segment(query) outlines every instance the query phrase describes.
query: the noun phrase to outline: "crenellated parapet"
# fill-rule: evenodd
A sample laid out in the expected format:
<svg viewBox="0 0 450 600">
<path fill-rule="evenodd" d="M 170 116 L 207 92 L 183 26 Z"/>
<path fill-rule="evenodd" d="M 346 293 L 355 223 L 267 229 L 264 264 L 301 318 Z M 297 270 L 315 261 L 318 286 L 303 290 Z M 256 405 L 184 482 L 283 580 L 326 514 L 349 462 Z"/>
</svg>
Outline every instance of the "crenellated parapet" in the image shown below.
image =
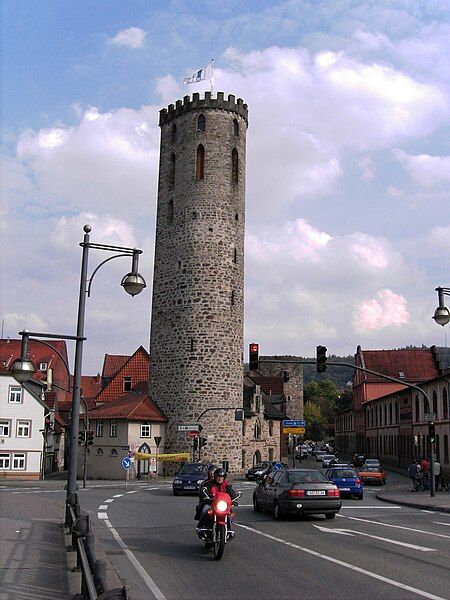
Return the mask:
<svg viewBox="0 0 450 600">
<path fill-rule="evenodd" d="M 226 100 L 224 96 L 224 92 L 217 92 L 217 97 L 213 98 L 211 92 L 205 92 L 204 98 L 200 98 L 200 93 L 193 93 L 192 98 L 188 95 L 184 96 L 183 100 L 177 100 L 175 104 L 170 104 L 167 109 L 160 110 L 160 116 L 159 125 L 162 126 L 170 122 L 175 118 L 190 111 L 199 110 L 220 109 L 235 113 L 239 115 L 248 123 L 248 107 L 241 98 L 236 99 L 234 95 L 230 94 Z"/>
</svg>

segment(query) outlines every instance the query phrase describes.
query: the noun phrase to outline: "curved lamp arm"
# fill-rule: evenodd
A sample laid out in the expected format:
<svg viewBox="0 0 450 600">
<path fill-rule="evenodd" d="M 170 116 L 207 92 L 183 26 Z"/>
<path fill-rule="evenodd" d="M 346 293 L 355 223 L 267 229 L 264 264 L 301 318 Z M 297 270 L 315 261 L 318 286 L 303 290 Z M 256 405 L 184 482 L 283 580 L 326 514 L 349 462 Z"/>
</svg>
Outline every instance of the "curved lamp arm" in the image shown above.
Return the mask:
<svg viewBox="0 0 450 600">
<path fill-rule="evenodd" d="M 130 253 L 123 253 L 114 255 L 108 258 L 103 261 L 96 267 L 91 276 L 89 280 L 89 283 L 87 291 L 87 296 L 90 297 L 90 294 L 92 282 L 95 275 L 100 268 L 106 263 L 114 259 L 126 256 L 133 256 L 133 252 L 128 252 Z"/>
</svg>

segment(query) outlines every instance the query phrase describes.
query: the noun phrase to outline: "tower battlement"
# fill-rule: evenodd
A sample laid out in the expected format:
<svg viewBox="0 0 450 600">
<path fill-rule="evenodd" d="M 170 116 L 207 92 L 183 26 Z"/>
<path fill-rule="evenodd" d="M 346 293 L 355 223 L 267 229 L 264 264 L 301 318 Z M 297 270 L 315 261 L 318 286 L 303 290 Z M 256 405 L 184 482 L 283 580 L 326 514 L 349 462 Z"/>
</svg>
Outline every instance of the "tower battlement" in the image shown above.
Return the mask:
<svg viewBox="0 0 450 600">
<path fill-rule="evenodd" d="M 224 96 L 224 92 L 217 92 L 217 97 L 213 98 L 211 92 L 205 92 L 204 98 L 200 98 L 200 93 L 193 93 L 192 98 L 188 95 L 184 96 L 182 100 L 177 100 L 175 104 L 171 104 L 166 108 L 160 110 L 160 116 L 159 125 L 161 126 L 170 122 L 175 118 L 190 111 L 195 110 L 221 109 L 227 111 L 234 112 L 239 115 L 248 123 L 248 107 L 241 98 L 236 99 L 234 95 L 229 94 L 226 100 Z"/>
</svg>

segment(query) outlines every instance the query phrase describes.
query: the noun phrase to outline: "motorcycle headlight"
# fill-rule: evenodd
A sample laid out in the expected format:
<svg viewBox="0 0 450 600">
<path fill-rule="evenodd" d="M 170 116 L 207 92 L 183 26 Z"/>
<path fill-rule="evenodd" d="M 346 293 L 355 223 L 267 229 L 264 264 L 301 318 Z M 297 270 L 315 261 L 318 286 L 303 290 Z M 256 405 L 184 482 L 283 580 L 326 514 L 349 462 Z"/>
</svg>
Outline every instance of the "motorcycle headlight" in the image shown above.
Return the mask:
<svg viewBox="0 0 450 600">
<path fill-rule="evenodd" d="M 219 512 L 226 512 L 228 508 L 228 505 L 226 501 L 224 500 L 219 500 L 216 504 L 216 510 Z"/>
</svg>

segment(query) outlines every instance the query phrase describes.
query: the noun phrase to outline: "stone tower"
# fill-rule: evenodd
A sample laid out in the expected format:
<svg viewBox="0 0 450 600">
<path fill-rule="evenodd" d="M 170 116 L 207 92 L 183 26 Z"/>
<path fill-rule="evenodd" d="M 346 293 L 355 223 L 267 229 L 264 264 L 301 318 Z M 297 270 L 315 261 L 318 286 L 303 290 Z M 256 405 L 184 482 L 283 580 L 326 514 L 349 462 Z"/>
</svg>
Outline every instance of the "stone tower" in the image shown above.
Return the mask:
<svg viewBox="0 0 450 600">
<path fill-rule="evenodd" d="M 161 139 L 150 348 L 150 394 L 169 419 L 165 441 L 165 452 L 188 451 L 192 444 L 185 433 L 178 432 L 178 425 L 196 422 L 199 415 L 208 408 L 243 408 L 243 318 L 246 138 L 248 110 L 243 100 L 218 92 L 215 99 L 206 91 L 204 99 L 195 93 L 160 111 Z M 231 473 L 241 469 L 242 436 L 241 423 L 234 421 L 234 410 L 208 412 L 201 420 L 203 427 L 202 435 L 209 440 L 202 450 L 202 459 L 217 462 L 228 459 Z"/>
</svg>

